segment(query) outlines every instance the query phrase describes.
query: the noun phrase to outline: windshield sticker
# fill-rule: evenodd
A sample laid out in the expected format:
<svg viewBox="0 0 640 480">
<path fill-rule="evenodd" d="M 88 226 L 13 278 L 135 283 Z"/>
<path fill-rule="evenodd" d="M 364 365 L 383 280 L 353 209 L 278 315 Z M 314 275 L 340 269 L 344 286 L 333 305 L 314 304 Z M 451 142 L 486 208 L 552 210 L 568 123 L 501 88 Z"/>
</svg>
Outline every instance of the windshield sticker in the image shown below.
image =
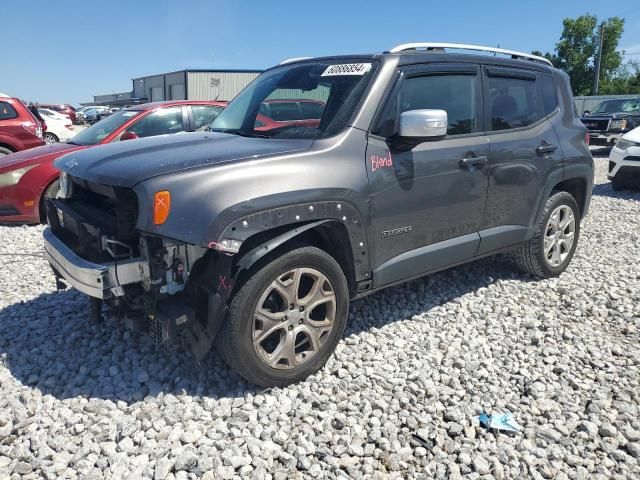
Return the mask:
<svg viewBox="0 0 640 480">
<path fill-rule="evenodd" d="M 354 76 L 363 76 L 371 69 L 372 63 L 354 63 L 352 64 L 338 64 L 329 66 L 322 74 L 321 77 L 334 76 L 345 76 L 349 75 Z"/>
<path fill-rule="evenodd" d="M 391 154 L 392 153 L 388 152 L 388 156 L 383 156 L 373 155 L 370 157 L 371 163 L 371 171 L 374 172 L 381 168 L 389 168 L 393 167 L 393 163 Z"/>
</svg>

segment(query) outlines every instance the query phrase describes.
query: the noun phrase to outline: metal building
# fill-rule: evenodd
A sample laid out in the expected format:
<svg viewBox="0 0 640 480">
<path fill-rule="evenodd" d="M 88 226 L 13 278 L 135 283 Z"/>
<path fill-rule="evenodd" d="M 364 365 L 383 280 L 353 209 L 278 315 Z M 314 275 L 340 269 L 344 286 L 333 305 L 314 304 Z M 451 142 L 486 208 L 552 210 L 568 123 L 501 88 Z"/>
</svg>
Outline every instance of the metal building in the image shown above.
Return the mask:
<svg viewBox="0 0 640 480">
<path fill-rule="evenodd" d="M 149 101 L 174 100 L 221 100 L 228 101 L 234 98 L 237 94 L 260 74 L 261 70 L 184 70 L 173 72 L 143 77 L 133 79 L 132 97 L 141 99 L 145 98 Z"/>
</svg>

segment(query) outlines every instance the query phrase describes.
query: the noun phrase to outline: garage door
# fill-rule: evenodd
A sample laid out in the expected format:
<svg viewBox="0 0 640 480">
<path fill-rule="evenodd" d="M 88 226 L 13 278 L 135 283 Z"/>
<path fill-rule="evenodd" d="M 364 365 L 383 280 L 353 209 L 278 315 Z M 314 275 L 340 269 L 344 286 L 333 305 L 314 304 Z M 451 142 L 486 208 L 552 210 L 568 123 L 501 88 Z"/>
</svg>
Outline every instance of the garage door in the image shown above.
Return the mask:
<svg viewBox="0 0 640 480">
<path fill-rule="evenodd" d="M 164 100 L 163 89 L 163 87 L 152 87 L 151 90 L 151 101 L 159 101 Z"/>
<path fill-rule="evenodd" d="M 185 100 L 185 91 L 184 84 L 172 84 L 174 85 L 170 85 L 170 99 L 173 100 Z"/>
</svg>

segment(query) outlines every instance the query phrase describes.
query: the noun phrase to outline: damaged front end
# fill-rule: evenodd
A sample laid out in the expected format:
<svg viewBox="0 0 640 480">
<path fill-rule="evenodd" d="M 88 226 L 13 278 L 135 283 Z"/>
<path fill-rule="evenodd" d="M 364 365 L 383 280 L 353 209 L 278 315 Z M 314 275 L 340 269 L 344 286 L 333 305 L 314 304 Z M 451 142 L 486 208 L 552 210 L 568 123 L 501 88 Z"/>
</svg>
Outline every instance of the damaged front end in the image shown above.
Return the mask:
<svg viewBox="0 0 640 480">
<path fill-rule="evenodd" d="M 54 271 L 59 289 L 66 282 L 91 298 L 91 316 L 94 321 L 100 321 L 102 302 L 106 303 L 110 313 L 122 319 L 127 325 L 151 335 L 157 343 L 166 344 L 181 339 L 186 340 L 198 361 L 209 351 L 224 317 L 233 282 L 231 256 L 205 248 L 141 232 L 136 228 L 138 216 L 138 203 L 134 190 L 95 184 L 65 175 L 63 193 L 64 198 L 49 199 L 46 204 L 49 226 L 44 233 L 45 253 Z"/>
</svg>

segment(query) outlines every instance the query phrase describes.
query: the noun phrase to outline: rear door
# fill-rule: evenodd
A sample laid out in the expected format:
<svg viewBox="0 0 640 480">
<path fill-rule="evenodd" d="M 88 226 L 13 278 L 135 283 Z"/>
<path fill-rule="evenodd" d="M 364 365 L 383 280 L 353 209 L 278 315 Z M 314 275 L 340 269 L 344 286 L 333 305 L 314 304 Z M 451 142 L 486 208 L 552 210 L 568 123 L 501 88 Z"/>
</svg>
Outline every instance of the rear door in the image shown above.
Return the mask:
<svg viewBox="0 0 640 480">
<path fill-rule="evenodd" d="M 485 169 L 489 182 L 487 202 L 480 231 L 481 243 L 478 254 L 488 253 L 496 249 L 519 243 L 524 239 L 541 202 L 547 179 L 555 170 L 563 168 L 563 157 L 558 138 L 546 115 L 543 85 L 548 86 L 549 77 L 543 73 L 521 69 L 486 66 L 484 70 L 484 89 L 485 123 L 490 144 L 489 162 Z M 550 107 L 551 100 L 547 91 L 547 111 Z M 550 94 L 555 95 L 555 88 Z M 553 106 L 556 115 L 558 110 Z"/>
</svg>

